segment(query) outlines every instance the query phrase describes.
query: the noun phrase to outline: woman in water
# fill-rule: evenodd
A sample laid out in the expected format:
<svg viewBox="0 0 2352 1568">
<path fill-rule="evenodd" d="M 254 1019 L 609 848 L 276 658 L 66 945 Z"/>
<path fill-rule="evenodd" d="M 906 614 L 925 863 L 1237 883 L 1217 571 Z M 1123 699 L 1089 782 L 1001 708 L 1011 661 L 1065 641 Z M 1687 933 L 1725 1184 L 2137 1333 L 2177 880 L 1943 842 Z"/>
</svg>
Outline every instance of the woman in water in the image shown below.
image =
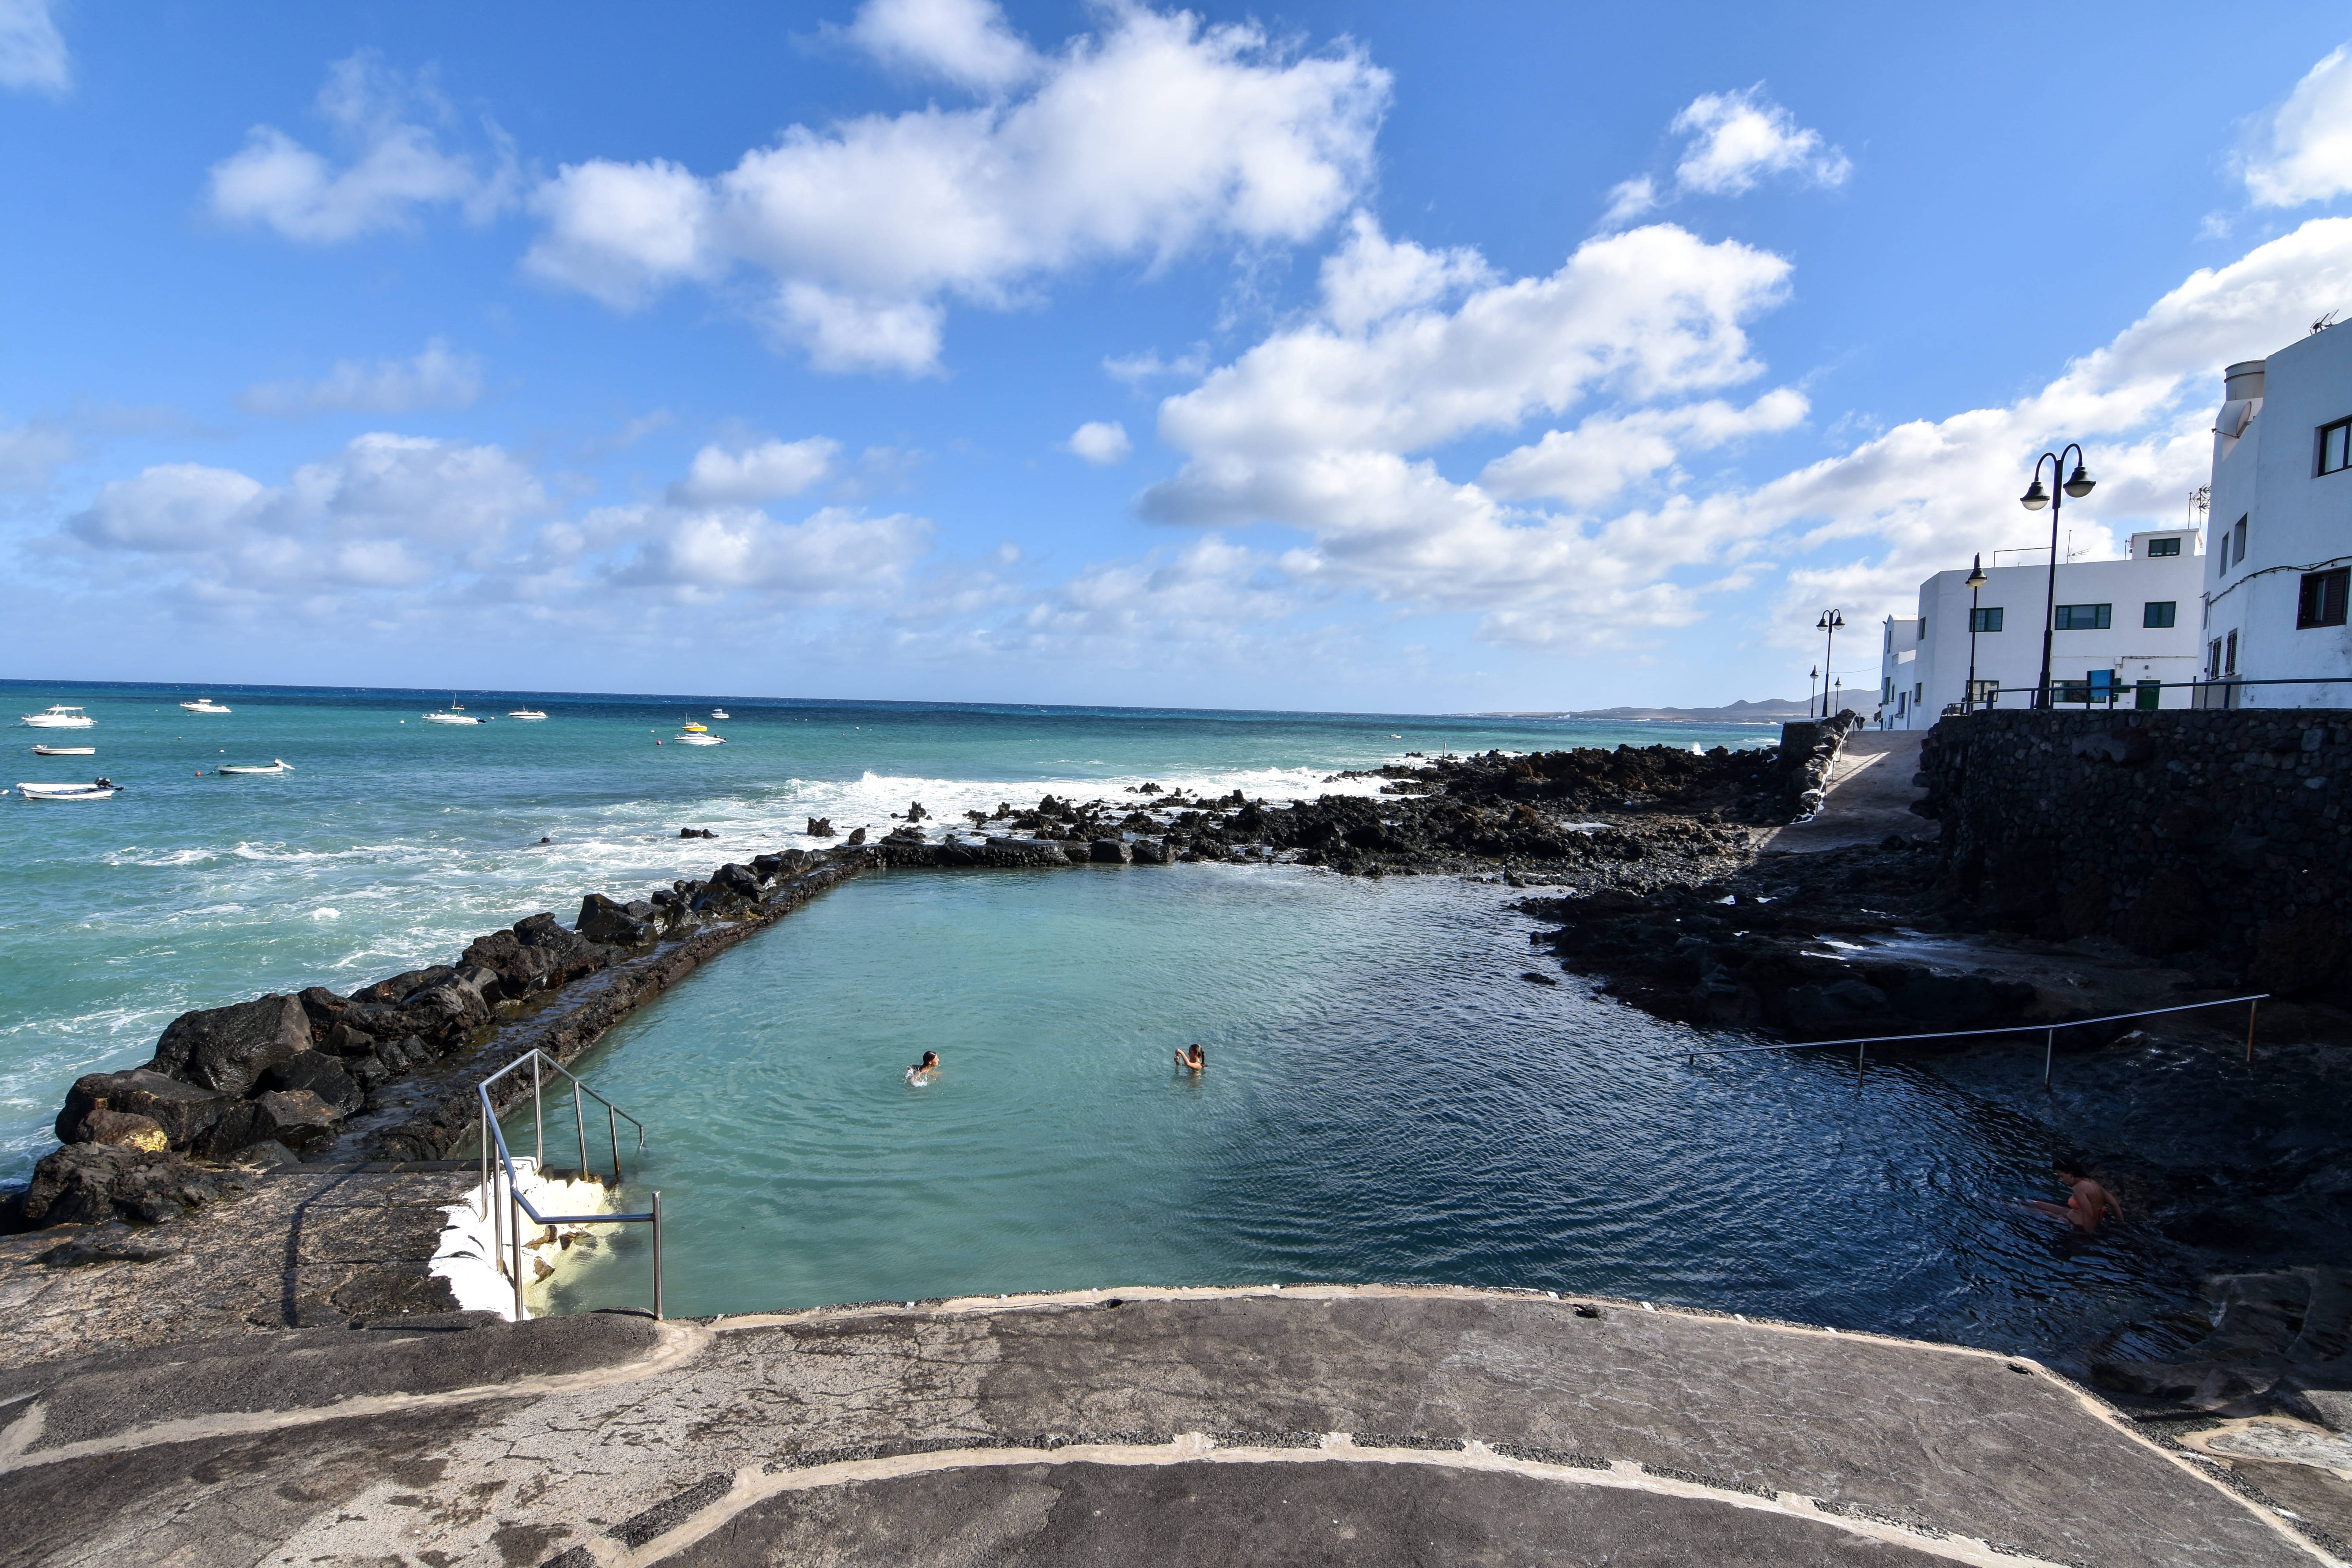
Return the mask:
<svg viewBox="0 0 2352 1568">
<path fill-rule="evenodd" d="M 926 1050 L 919 1063 L 906 1070 L 906 1082 L 911 1086 L 920 1087 L 928 1084 L 940 1066 L 940 1058 L 936 1051 Z"/>
<path fill-rule="evenodd" d="M 1195 1042 L 1186 1049 L 1180 1049 L 1173 1055 L 1176 1064 L 1194 1074 L 1202 1072 L 1205 1067 L 1205 1058 L 1202 1046 Z"/>
</svg>

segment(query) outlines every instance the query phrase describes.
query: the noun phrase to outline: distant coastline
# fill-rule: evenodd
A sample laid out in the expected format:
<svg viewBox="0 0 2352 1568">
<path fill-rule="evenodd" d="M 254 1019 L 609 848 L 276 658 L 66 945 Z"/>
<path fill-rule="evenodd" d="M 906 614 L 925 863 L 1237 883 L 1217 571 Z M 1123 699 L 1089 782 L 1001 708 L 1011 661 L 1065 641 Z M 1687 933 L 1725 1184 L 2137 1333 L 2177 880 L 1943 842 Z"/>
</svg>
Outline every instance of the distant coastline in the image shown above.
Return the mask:
<svg viewBox="0 0 2352 1568">
<path fill-rule="evenodd" d="M 1551 711 L 1484 711 L 1464 716 L 1488 719 L 1656 721 L 1717 724 L 1729 723 L 1777 724 L 1811 716 L 1812 704 L 1798 700 L 1738 700 L 1727 706 L 1705 708 L 1655 708 L 1620 706 L 1607 709 Z"/>
</svg>

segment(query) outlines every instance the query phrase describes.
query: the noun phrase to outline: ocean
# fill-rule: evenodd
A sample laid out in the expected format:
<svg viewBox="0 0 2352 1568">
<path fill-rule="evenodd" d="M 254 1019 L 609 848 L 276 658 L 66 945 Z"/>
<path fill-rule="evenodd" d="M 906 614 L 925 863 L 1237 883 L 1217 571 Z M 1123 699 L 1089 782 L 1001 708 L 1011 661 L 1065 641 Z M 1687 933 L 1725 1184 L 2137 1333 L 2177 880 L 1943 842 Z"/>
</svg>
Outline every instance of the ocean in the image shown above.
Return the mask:
<svg viewBox="0 0 2352 1568">
<path fill-rule="evenodd" d="M 1410 1279 L 1592 1291 L 2023 1349 L 2065 1344 L 2120 1317 L 2179 1306 L 2194 1286 L 2160 1243 L 2069 1247 L 2010 1200 L 2044 1193 L 2042 1130 L 1929 1071 L 1774 1055 L 1682 1061 L 1690 1034 L 1566 984 L 1538 986 L 1517 893 L 1463 878 L 1350 879 L 1307 868 L 1203 865 L 866 875 L 825 895 L 632 1016 L 583 1058 L 579 1070 L 650 1128 L 643 1177 L 664 1191 L 669 1310 L 697 1315 L 868 1300 L 1115 1285 Z M 1144 783 L 1279 800 L 1378 785 L 1329 776 L 1419 753 L 1586 745 L 1769 743 L 1776 729 L 1465 717 L 1204 712 L 676 697 L 210 688 L 230 715 L 186 714 L 181 688 L 13 684 L 17 713 L 76 703 L 97 729 L 15 734 L 96 744 L 92 759 L 19 759 L 28 781 L 110 777 L 127 787 L 108 803 L 5 801 L 16 892 L 0 911 L 0 1180 L 21 1179 L 53 1142 L 47 1124 L 75 1076 L 141 1063 L 176 1013 L 318 983 L 341 990 L 455 953 L 472 937 L 545 909 L 569 921 L 588 890 L 624 898 L 768 850 L 808 847 L 807 816 L 881 831 L 914 800 L 940 819 L 1052 794 L 1117 797 Z M 648 1267 L 641 1227 L 614 1232 L 558 1292 L 567 1307 L 642 1303 Z M 452 699 L 494 721 L 474 728 L 423 721 Z M 928 1048 L 945 1061 L 932 1085 L 910 1089 L 903 1070 Z M 675 745 L 686 719 L 708 722 L 727 745 Z M 1210 1071 L 1177 1073 L 1172 1050 L 1199 1040 Z M 236 778 L 215 769 L 284 759 L 291 773 Z"/>
</svg>

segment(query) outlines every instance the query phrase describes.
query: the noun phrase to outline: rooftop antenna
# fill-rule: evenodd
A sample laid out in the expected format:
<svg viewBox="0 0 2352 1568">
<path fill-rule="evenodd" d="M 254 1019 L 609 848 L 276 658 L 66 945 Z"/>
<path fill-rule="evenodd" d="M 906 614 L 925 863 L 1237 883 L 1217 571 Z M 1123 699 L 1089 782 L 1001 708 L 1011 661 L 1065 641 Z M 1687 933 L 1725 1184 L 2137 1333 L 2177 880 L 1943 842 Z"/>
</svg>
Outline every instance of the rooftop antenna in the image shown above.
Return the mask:
<svg viewBox="0 0 2352 1568">
<path fill-rule="evenodd" d="M 2189 526 L 2200 529 L 2210 511 L 2210 483 L 2199 487 L 2189 493 L 2188 500 Z"/>
<path fill-rule="evenodd" d="M 2331 310 L 2313 321 L 2310 331 L 2314 335 L 2336 324 L 2337 310 Z"/>
</svg>

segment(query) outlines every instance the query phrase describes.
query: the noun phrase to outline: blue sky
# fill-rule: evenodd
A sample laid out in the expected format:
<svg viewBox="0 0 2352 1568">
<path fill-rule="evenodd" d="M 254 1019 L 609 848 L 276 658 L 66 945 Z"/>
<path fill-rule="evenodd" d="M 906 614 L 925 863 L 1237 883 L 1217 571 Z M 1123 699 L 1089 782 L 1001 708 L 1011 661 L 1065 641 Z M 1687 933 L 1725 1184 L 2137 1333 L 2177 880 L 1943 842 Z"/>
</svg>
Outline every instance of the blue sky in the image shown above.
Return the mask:
<svg viewBox="0 0 2352 1568">
<path fill-rule="evenodd" d="M 0 556 L 12 677 L 717 690 L 746 694 L 1431 710 L 1709 702 L 1802 692 L 1822 607 L 1863 625 L 1906 605 L 1926 574 L 2033 538 L 2014 497 L 2042 445 L 2083 439 L 2104 484 L 2076 517 L 2078 551 L 2178 518 L 2206 469 L 2220 365 L 2279 348 L 2352 297 L 2352 63 L 2337 7 L 2074 7 L 2055 38 L 2048 7 L 1579 7 L 995 5 L 971 0 L 857 0 L 805 7 L 118 6 L 0 0 Z"/>
</svg>

